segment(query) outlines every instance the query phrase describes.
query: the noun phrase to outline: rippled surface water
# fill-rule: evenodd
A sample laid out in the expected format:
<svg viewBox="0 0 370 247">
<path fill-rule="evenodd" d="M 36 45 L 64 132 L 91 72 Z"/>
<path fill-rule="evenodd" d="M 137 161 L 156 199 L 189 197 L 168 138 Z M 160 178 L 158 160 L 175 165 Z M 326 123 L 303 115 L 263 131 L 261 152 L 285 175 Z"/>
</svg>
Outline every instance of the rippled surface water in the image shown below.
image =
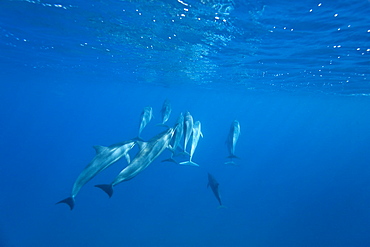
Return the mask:
<svg viewBox="0 0 370 247">
<path fill-rule="evenodd" d="M 204 84 L 211 88 L 221 84 L 227 86 L 248 89 L 306 91 L 346 94 L 368 94 L 369 62 L 370 50 L 369 41 L 370 31 L 368 14 L 370 7 L 369 1 L 343 1 L 339 3 L 310 1 L 301 2 L 279 1 L 184 1 L 87 1 L 83 3 L 64 1 L 58 2 L 36 1 L 2 1 L 1 34 L 1 46 L 5 53 L 5 58 L 20 66 L 40 70 L 47 69 L 69 72 L 70 69 L 121 76 L 126 73 L 130 75 L 138 82 L 168 85 L 180 83 Z M 172 77 L 178 78 L 175 82 Z"/>
</svg>

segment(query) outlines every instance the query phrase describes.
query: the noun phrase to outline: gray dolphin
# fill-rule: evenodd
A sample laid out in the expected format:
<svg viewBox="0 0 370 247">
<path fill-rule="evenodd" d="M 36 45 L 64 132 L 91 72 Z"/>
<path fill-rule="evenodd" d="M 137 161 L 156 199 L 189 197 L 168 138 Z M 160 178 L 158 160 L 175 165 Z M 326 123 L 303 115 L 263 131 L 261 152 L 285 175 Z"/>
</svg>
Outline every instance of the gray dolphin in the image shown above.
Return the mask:
<svg viewBox="0 0 370 247">
<path fill-rule="evenodd" d="M 128 152 L 135 146 L 135 141 L 130 140 L 111 145 L 108 147 L 98 146 L 94 146 L 96 151 L 96 155 L 93 159 L 84 169 L 80 174 L 76 180 L 74 184 L 72 189 L 71 196 L 57 203 L 65 203 L 69 205 L 72 211 L 75 203 L 75 198 L 78 193 L 83 186 L 100 172 L 107 168 L 119 160 L 124 156 L 126 157 L 128 163 L 130 163 L 130 158 Z"/>
<path fill-rule="evenodd" d="M 160 126 L 168 127 L 165 123 L 167 122 L 169 118 L 172 111 L 171 104 L 169 100 L 167 99 L 166 99 L 163 104 L 162 107 L 161 111 L 162 119 L 162 123 L 158 124 Z"/>
<path fill-rule="evenodd" d="M 200 137 L 203 137 L 203 135 L 201 131 L 201 123 L 198 121 L 197 120 L 194 124 L 193 128 L 192 141 L 190 153 L 190 156 L 189 161 L 185 161 L 180 163 L 180 165 L 186 165 L 199 166 L 198 164 L 192 161 L 192 158 L 198 143 Z"/>
<path fill-rule="evenodd" d="M 181 141 L 181 139 L 183 136 L 184 126 L 183 128 L 184 122 L 184 120 L 183 113 L 180 113 L 180 115 L 178 118 L 174 135 L 171 142 L 172 144 L 170 148 L 171 152 L 171 157 L 162 161 L 163 162 L 172 162 L 176 163 L 178 162 L 174 160 L 173 157 Z"/>
<path fill-rule="evenodd" d="M 141 140 L 141 138 L 140 136 L 142 131 L 145 127 L 151 120 L 153 117 L 152 111 L 152 107 L 146 106 L 143 110 L 140 117 L 140 122 L 139 133 L 137 139 Z"/>
<path fill-rule="evenodd" d="M 231 159 L 231 161 L 224 163 L 227 164 L 235 164 L 232 159 L 235 158 L 240 158 L 235 155 L 235 147 L 239 137 L 240 133 L 240 125 L 238 121 L 236 120 L 234 120 L 230 128 L 229 134 L 227 140 L 227 145 L 229 153 L 229 155 L 230 156 L 226 157 Z"/>
<path fill-rule="evenodd" d="M 210 186 L 214 194 L 220 205 L 221 206 L 223 206 L 221 200 L 218 188 L 219 186 L 219 184 L 213 176 L 209 173 L 208 174 L 208 182 L 207 189 Z"/>
<path fill-rule="evenodd" d="M 147 142 L 143 142 L 139 141 L 137 142 L 140 147 L 139 151 L 129 165 L 123 169 L 113 181 L 109 184 L 94 185 L 101 189 L 108 194 L 109 197 L 111 197 L 113 193 L 113 187 L 122 182 L 127 181 L 131 179 L 137 175 L 151 164 L 169 145 L 174 133 L 174 128 L 169 128 L 169 129 L 159 134 L 151 139 Z"/>
<path fill-rule="evenodd" d="M 186 154 L 187 153 L 186 150 L 187 144 L 189 140 L 193 130 L 193 118 L 189 112 L 186 112 L 184 118 L 184 145 L 183 150 Z"/>
</svg>

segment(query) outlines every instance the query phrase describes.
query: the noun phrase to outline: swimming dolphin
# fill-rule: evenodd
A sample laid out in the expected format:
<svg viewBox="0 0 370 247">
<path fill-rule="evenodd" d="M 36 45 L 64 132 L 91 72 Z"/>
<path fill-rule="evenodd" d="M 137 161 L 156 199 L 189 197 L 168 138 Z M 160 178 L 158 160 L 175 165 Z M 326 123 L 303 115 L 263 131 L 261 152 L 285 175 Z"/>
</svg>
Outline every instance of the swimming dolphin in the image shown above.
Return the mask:
<svg viewBox="0 0 370 247">
<path fill-rule="evenodd" d="M 193 130 L 193 118 L 189 112 L 186 112 L 184 118 L 184 145 L 183 150 L 186 154 L 187 153 L 186 150 L 187 144 L 189 140 Z"/>
<path fill-rule="evenodd" d="M 123 169 L 113 181 L 109 184 L 94 185 L 101 189 L 108 194 L 109 197 L 111 197 L 113 193 L 113 187 L 122 182 L 127 181 L 131 179 L 137 175 L 151 164 L 169 145 L 174 133 L 174 128 L 169 128 L 169 129 L 159 134 L 151 139 L 147 142 L 143 142 L 139 141 L 137 143 L 140 147 L 139 151 L 129 165 Z"/>
<path fill-rule="evenodd" d="M 232 159 L 235 158 L 240 158 L 235 155 L 235 147 L 239 137 L 240 133 L 240 125 L 238 121 L 236 120 L 234 120 L 230 128 L 230 129 L 227 141 L 227 145 L 229 153 L 229 156 L 226 158 L 229 158 L 232 160 L 224 164 L 234 164 L 233 160 Z"/>
<path fill-rule="evenodd" d="M 142 131 L 145 127 L 151 120 L 153 117 L 152 111 L 152 107 L 148 107 L 150 106 L 146 107 L 145 107 L 142 112 L 140 118 L 140 122 L 139 133 L 137 139 L 142 140 L 140 136 Z"/>
<path fill-rule="evenodd" d="M 158 124 L 160 126 L 168 127 L 165 123 L 167 122 L 170 116 L 172 110 L 171 105 L 171 104 L 168 99 L 166 99 L 163 104 L 162 107 L 161 111 L 162 119 L 162 123 Z"/>
<path fill-rule="evenodd" d="M 172 144 L 170 148 L 171 152 L 171 157 L 168 159 L 163 160 L 162 162 L 170 162 L 179 163 L 173 159 L 174 153 L 175 155 L 176 150 L 180 143 L 181 139 L 183 136 L 184 126 L 183 128 L 184 122 L 184 120 L 183 113 L 180 113 L 180 115 L 178 118 L 174 135 L 171 142 Z"/>
<path fill-rule="evenodd" d="M 94 146 L 96 151 L 96 155 L 93 159 L 84 169 L 80 174 L 76 180 L 74 184 L 72 189 L 71 196 L 57 203 L 65 203 L 69 205 L 71 210 L 73 209 L 75 203 L 75 199 L 74 199 L 82 187 L 83 186 L 100 172 L 107 168 L 119 160 L 124 156 L 126 157 L 128 163 L 130 163 L 130 158 L 128 152 L 135 146 L 135 141 L 130 140 L 128 141 L 122 142 L 112 145 L 108 147 L 98 146 Z"/>
<path fill-rule="evenodd" d="M 221 206 L 223 206 L 221 200 L 219 193 L 218 186 L 219 188 L 219 184 L 213 176 L 209 173 L 208 174 L 208 180 L 207 189 L 210 186 L 214 194 L 220 205 Z"/>
<path fill-rule="evenodd" d="M 192 143 L 190 152 L 190 156 L 189 161 L 185 161 L 180 163 L 180 165 L 188 165 L 199 166 L 198 164 L 192 161 L 192 158 L 198 143 L 200 137 L 203 137 L 203 135 L 201 131 L 201 123 L 198 121 L 197 120 L 194 124 L 192 138 Z"/>
</svg>

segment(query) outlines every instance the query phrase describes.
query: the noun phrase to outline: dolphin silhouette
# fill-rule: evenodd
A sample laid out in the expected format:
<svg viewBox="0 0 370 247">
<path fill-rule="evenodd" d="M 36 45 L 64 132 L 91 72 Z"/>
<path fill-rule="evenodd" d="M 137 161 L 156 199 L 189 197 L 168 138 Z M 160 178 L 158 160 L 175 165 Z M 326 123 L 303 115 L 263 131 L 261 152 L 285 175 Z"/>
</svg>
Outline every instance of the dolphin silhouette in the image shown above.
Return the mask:
<svg viewBox="0 0 370 247">
<path fill-rule="evenodd" d="M 151 120 L 153 118 L 152 107 L 146 106 L 143 110 L 140 117 L 140 122 L 139 133 L 137 138 L 138 140 L 142 140 L 141 137 L 141 133 L 142 131 Z"/>
<path fill-rule="evenodd" d="M 193 130 L 193 118 L 189 112 L 186 112 L 184 118 L 184 145 L 183 149 L 184 153 L 188 153 L 186 151 L 187 144 L 189 140 Z"/>
<path fill-rule="evenodd" d="M 75 198 L 78 193 L 83 186 L 100 172 L 107 168 L 119 160 L 124 156 L 126 157 L 128 163 L 130 163 L 130 157 L 127 153 L 135 146 L 135 141 L 131 140 L 126 141 L 111 145 L 109 147 L 99 146 L 94 146 L 96 151 L 96 155 L 93 159 L 84 169 L 80 174 L 76 180 L 74 184 L 72 189 L 71 196 L 61 201 L 57 202 L 57 204 L 61 203 L 65 203 L 69 205 L 71 210 L 74 208 Z"/>
<path fill-rule="evenodd" d="M 160 126 L 168 127 L 165 123 L 167 122 L 169 118 L 172 111 L 171 104 L 169 100 L 167 99 L 166 99 L 163 104 L 162 107 L 161 111 L 162 119 L 162 123 L 158 124 Z"/>
<path fill-rule="evenodd" d="M 164 162 L 171 162 L 178 163 L 177 161 L 173 159 L 173 157 L 180 143 L 183 136 L 184 126 L 183 128 L 184 122 L 184 118 L 183 113 L 180 113 L 180 116 L 178 117 L 174 135 L 171 141 L 171 145 L 170 147 L 171 153 L 171 157 L 161 161 Z"/>
<path fill-rule="evenodd" d="M 239 137 L 240 133 L 240 125 L 238 121 L 236 120 L 234 120 L 230 128 L 229 134 L 227 140 L 227 145 L 229 153 L 229 156 L 226 158 L 229 158 L 232 160 L 225 163 L 226 164 L 234 164 L 234 163 L 232 159 L 234 158 L 240 158 L 235 155 L 235 147 Z"/>
<path fill-rule="evenodd" d="M 219 184 L 213 176 L 209 173 L 208 174 L 208 182 L 207 189 L 210 186 L 214 194 L 220 205 L 221 206 L 223 206 L 221 200 L 218 188 L 219 186 Z"/>
<path fill-rule="evenodd" d="M 180 165 L 186 165 L 199 166 L 198 164 L 192 161 L 192 158 L 198 143 L 200 137 L 203 137 L 203 135 L 201 131 L 201 123 L 198 121 L 197 120 L 194 124 L 192 138 L 192 142 L 191 146 L 190 155 L 189 161 L 180 162 Z"/>
</svg>

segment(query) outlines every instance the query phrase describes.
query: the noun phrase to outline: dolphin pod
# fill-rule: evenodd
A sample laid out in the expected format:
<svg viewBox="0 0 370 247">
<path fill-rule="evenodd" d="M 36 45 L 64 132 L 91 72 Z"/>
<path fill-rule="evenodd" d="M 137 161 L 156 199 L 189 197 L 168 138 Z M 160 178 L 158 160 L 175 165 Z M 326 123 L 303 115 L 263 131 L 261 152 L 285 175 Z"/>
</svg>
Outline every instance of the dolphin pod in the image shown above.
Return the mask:
<svg viewBox="0 0 370 247">
<path fill-rule="evenodd" d="M 113 187 L 122 182 L 127 181 L 131 179 L 137 175 L 151 164 L 168 146 L 174 133 L 174 129 L 170 127 L 169 129 L 159 134 L 151 139 L 147 142 L 138 141 L 138 145 L 140 146 L 140 151 L 136 155 L 134 159 L 130 162 L 128 166 L 123 169 L 113 181 L 109 184 L 101 184 L 94 186 L 101 189 L 108 194 L 109 197 L 111 197 L 113 193 Z"/>
<path fill-rule="evenodd" d="M 64 203 L 68 205 L 72 211 L 75 205 L 75 198 L 83 186 L 101 172 L 120 160 L 124 157 L 128 163 L 114 179 L 109 184 L 99 184 L 94 186 L 101 189 L 110 197 L 113 195 L 113 188 L 117 185 L 125 181 L 132 179 L 145 169 L 151 164 L 168 148 L 171 153 L 171 157 L 163 161 L 173 162 L 181 165 L 200 166 L 192 160 L 195 150 L 201 137 L 203 137 L 200 121 L 193 122 L 193 118 L 189 112 L 181 113 L 173 127 L 166 125 L 170 117 L 172 109 L 170 102 L 166 99 L 163 104 L 161 112 L 162 114 L 162 121 L 160 125 L 168 128 L 147 141 L 143 141 L 140 136 L 142 131 L 151 120 L 153 118 L 152 107 L 147 106 L 143 110 L 140 117 L 139 135 L 133 139 L 113 144 L 107 147 L 103 146 L 94 146 L 96 153 L 95 157 L 91 161 L 82 171 L 74 182 L 70 196 L 56 203 L 57 204 Z M 230 161 L 224 164 L 234 164 L 232 158 L 238 158 L 235 154 L 235 146 L 240 134 L 240 125 L 238 121 L 234 120 L 230 128 L 227 143 Z M 208 185 L 212 190 L 221 207 L 222 206 L 221 199 L 218 190 L 218 183 L 210 173 L 208 173 Z M 189 159 L 178 163 L 173 156 L 184 153 L 188 154 Z M 130 157 L 130 153 L 134 146 L 140 147 L 135 156 Z M 191 144 L 190 153 L 185 150 L 190 142 Z M 179 145 L 183 139 L 183 147 Z"/>
</svg>

